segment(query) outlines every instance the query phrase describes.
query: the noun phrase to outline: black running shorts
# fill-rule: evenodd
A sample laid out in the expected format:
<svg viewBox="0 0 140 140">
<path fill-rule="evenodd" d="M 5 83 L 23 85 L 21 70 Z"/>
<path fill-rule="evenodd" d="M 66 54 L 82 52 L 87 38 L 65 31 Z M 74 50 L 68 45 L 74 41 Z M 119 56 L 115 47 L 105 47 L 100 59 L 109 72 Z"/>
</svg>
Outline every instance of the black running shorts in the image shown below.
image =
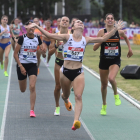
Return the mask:
<svg viewBox="0 0 140 140">
<path fill-rule="evenodd" d="M 32 75 L 36 75 L 37 77 L 37 64 L 35 63 L 31 63 L 23 64 L 22 62 L 22 64 L 26 71 L 26 75 L 23 75 L 20 70 L 20 66 L 19 68 L 17 64 L 17 72 L 18 80 L 23 80 L 27 78 L 27 74 L 28 76 Z"/>
<path fill-rule="evenodd" d="M 119 66 L 120 68 L 121 64 L 121 59 L 119 58 L 110 59 L 100 58 L 99 68 L 103 70 L 108 70 L 110 66 L 115 64 Z"/>
</svg>

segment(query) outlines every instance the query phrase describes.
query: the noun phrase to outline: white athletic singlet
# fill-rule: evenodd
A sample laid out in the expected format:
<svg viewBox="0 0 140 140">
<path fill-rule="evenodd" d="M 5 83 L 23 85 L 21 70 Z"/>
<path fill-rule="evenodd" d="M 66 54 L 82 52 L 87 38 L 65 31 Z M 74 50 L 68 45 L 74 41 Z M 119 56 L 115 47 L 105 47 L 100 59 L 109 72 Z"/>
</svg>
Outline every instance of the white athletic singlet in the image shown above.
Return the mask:
<svg viewBox="0 0 140 140">
<path fill-rule="evenodd" d="M 9 25 L 7 25 L 7 29 L 8 31 L 0 36 L 0 39 L 10 38 L 10 30 Z M 1 31 L 1 33 L 6 29 L 2 27 L 4 26 L 0 25 Z"/>
<path fill-rule="evenodd" d="M 64 47 L 63 52 L 64 50 L 64 60 L 78 61 L 82 62 L 86 46 L 86 42 L 85 37 L 82 36 L 82 37 L 81 41 L 77 42 L 76 43 L 73 39 L 73 37 L 71 33 L 70 36 L 67 42 L 63 45 Z"/>
<path fill-rule="evenodd" d="M 25 35 L 23 35 L 23 42 L 21 46 L 21 48 L 19 52 L 19 59 L 21 63 L 37 63 L 37 59 L 36 55 L 37 47 L 39 44 L 38 36 L 36 35 L 35 34 L 33 39 L 29 38 Z"/>
</svg>

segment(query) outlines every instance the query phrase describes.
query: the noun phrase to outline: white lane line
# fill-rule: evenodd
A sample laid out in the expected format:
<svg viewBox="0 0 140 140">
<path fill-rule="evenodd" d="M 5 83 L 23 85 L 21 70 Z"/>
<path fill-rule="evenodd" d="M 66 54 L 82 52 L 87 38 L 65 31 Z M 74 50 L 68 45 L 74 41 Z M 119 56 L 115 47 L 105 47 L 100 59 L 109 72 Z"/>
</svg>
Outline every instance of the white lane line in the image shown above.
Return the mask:
<svg viewBox="0 0 140 140">
<path fill-rule="evenodd" d="M 84 122 L 81 117 L 79 119 L 85 130 L 91 139 L 91 140 L 95 140 L 95 139 L 89 130 Z M 53 78 L 54 80 L 54 76 L 49 68 L 50 67 L 47 67 L 45 62 L 41 59 L 42 61 L 49 71 Z M 72 107 L 72 108 L 74 112 L 74 107 Z M 73 106 L 73 105 L 72 104 L 72 106 Z"/>
<path fill-rule="evenodd" d="M 139 102 L 132 97 L 126 93 L 124 93 L 118 88 L 117 87 L 117 92 L 125 99 L 135 106 L 139 109 L 140 109 L 140 104 L 136 103 Z M 100 80 L 100 76 L 95 72 L 94 72 L 87 67 L 83 65 L 84 70 L 85 69 L 94 76 L 98 79 Z M 112 90 L 112 87 L 110 83 L 108 83 L 108 88 L 109 86 Z"/>
<path fill-rule="evenodd" d="M 7 88 L 5 102 L 4 110 L 2 122 L 0 136 L 0 140 L 3 140 L 4 136 L 5 124 L 6 120 L 7 108 L 8 104 L 9 92 L 10 85 L 11 79 L 11 75 L 13 60 L 13 50 L 12 52 L 12 57 L 11 55 L 12 59 L 11 57 L 11 63 L 9 71 L 8 83 Z"/>
</svg>

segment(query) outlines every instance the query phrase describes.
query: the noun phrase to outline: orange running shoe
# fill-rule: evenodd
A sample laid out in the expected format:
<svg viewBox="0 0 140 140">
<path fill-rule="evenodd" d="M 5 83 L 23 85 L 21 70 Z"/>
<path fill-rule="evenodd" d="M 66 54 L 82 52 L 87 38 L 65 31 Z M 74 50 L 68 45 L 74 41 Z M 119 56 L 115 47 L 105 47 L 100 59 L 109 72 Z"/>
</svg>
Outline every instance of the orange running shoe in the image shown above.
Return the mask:
<svg viewBox="0 0 140 140">
<path fill-rule="evenodd" d="M 75 120 L 73 125 L 71 129 L 75 131 L 75 130 L 80 128 L 81 126 L 81 122 L 77 120 Z"/>
<path fill-rule="evenodd" d="M 71 111 L 72 109 L 72 105 L 70 101 L 69 100 L 68 98 L 68 103 L 65 103 L 65 106 L 68 111 Z"/>
<path fill-rule="evenodd" d="M 37 76 L 39 73 L 39 69 L 38 67 L 38 71 Z"/>
</svg>

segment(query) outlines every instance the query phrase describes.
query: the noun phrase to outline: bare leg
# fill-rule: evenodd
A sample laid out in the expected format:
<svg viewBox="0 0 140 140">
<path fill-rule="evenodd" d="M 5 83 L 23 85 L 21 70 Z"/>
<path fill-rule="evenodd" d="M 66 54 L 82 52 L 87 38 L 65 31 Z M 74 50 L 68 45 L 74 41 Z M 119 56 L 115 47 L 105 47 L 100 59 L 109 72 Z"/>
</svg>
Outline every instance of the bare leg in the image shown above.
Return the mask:
<svg viewBox="0 0 140 140">
<path fill-rule="evenodd" d="M 27 87 L 27 78 L 23 80 L 19 80 L 19 84 L 20 90 L 21 92 L 25 92 Z"/>
<path fill-rule="evenodd" d="M 79 120 L 80 115 L 82 110 L 82 96 L 85 84 L 84 75 L 84 73 L 82 73 L 74 79 L 73 84 L 74 91 L 75 95 L 75 111 L 74 120 Z"/>
<path fill-rule="evenodd" d="M 29 75 L 29 79 L 30 83 L 29 81 L 30 91 L 30 100 L 31 110 L 35 110 L 34 109 L 36 98 L 36 92 L 35 88 L 36 82 L 37 77 L 35 75 L 31 75 L 30 77 Z"/>
<path fill-rule="evenodd" d="M 55 63 L 54 74 L 55 72 L 55 85 L 56 83 L 55 87 L 54 94 L 56 105 L 57 108 L 59 105 L 60 92 L 61 88 L 60 81 L 60 66 L 59 65 Z"/>
<path fill-rule="evenodd" d="M 109 82 L 111 83 L 114 93 L 115 96 L 117 93 L 117 84 L 115 80 L 117 74 L 119 70 L 119 66 L 115 64 L 115 65 L 110 66 L 109 69 Z"/>
<path fill-rule="evenodd" d="M 4 67 L 4 71 L 7 71 L 8 63 L 8 58 L 11 48 L 11 44 L 9 45 L 5 48 L 5 54 Z"/>
<path fill-rule="evenodd" d="M 107 91 L 108 80 L 108 76 L 109 70 L 105 70 L 99 69 L 100 73 L 101 83 L 101 87 L 102 97 L 103 105 L 106 105 L 106 101 Z"/>
<path fill-rule="evenodd" d="M 0 62 L 2 66 L 3 64 L 3 57 L 4 51 L 0 46 Z"/>
</svg>

